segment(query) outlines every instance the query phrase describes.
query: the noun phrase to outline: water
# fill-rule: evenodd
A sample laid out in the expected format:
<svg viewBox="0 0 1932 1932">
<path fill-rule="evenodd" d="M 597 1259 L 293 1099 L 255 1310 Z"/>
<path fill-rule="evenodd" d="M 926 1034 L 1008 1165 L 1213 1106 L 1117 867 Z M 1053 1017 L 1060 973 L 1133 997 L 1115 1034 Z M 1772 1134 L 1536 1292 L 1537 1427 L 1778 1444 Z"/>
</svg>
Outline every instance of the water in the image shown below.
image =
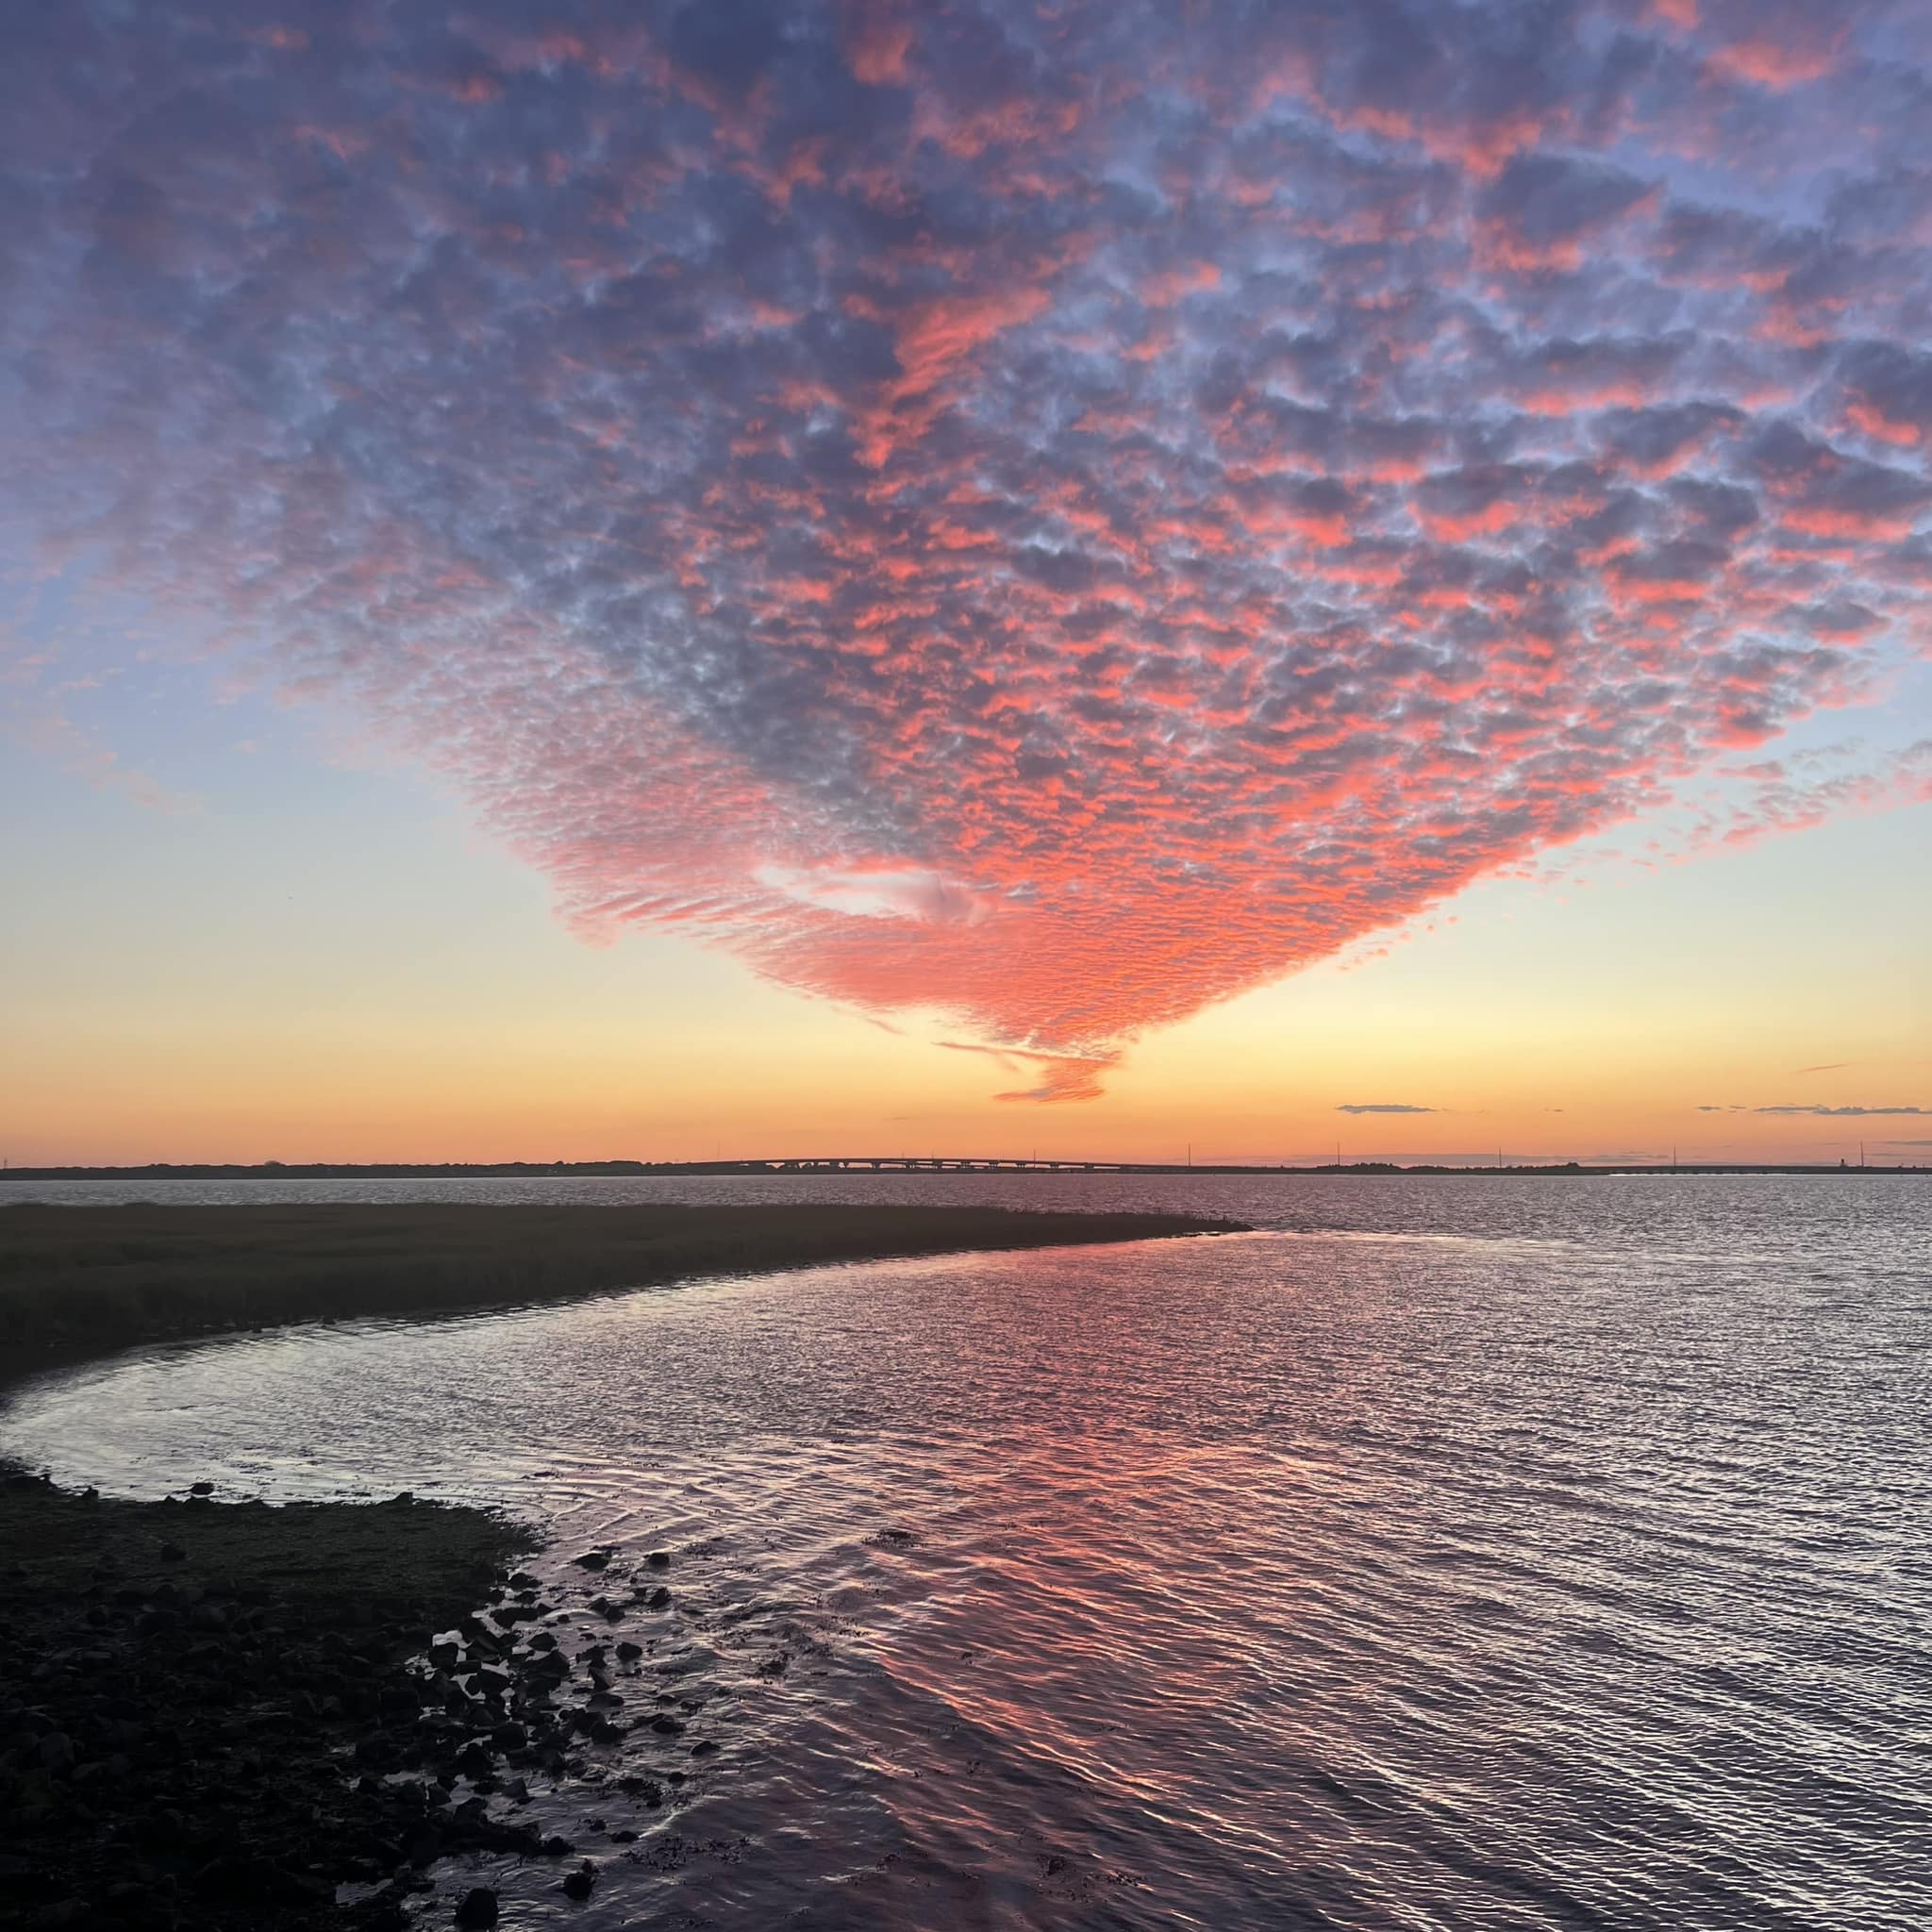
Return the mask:
<svg viewBox="0 0 1932 1932">
<path fill-rule="evenodd" d="M 963 1198 L 1218 1209 L 1264 1225 L 1253 1237 L 862 1265 L 679 1288 L 431 1325 L 316 1329 L 153 1353 L 37 1384 L 0 1421 L 0 1446 L 75 1480 L 148 1495 L 204 1475 L 275 1497 L 397 1490 L 504 1502 L 554 1532 L 548 1576 L 591 1542 L 673 1550 L 674 1610 L 625 1624 L 650 1651 L 620 1690 L 632 1713 L 676 1708 L 685 1735 L 637 1734 L 538 1809 L 599 1859 L 593 1902 L 564 1902 L 552 1869 L 495 1867 L 510 1924 L 871 1927 L 1899 1928 L 1932 1924 L 1931 1188 L 1912 1179 L 972 1178 L 791 1182 L 287 1183 L 281 1197 Z M 680 1801 L 645 1811 L 597 1777 L 684 1769 Z M 178 1183 L 124 1194 L 208 1200 L 237 1189 Z"/>
</svg>

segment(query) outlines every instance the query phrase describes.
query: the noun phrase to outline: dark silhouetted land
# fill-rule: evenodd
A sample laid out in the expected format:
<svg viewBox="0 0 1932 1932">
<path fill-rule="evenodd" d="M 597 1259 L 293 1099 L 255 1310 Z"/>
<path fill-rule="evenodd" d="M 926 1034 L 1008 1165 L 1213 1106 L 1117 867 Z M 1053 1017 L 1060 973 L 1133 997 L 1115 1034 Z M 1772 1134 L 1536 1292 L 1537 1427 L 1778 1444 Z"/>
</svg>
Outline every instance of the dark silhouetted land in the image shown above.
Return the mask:
<svg viewBox="0 0 1932 1932">
<path fill-rule="evenodd" d="M 0 1376 L 51 1357 L 209 1332 L 316 1320 L 431 1315 L 791 1266 L 979 1249 L 1008 1250 L 1232 1231 L 1239 1223 L 1149 1213 L 1040 1213 L 974 1206 L 526 1206 L 402 1203 L 392 1205 L 70 1206 L 25 1204 L 0 1207 Z"/>
</svg>

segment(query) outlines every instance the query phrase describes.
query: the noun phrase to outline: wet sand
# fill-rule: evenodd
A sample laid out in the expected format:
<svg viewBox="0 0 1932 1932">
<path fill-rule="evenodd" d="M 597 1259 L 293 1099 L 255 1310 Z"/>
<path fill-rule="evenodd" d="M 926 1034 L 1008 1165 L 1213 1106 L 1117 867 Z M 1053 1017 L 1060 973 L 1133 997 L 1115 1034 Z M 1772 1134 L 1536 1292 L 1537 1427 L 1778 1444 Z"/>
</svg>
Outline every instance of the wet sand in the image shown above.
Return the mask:
<svg viewBox="0 0 1932 1932">
<path fill-rule="evenodd" d="M 196 1494 L 136 1503 L 66 1492 L 24 1471 L 0 1476 L 0 1912 L 24 1927 L 397 1927 L 437 1858 L 490 1851 L 548 1863 L 563 1896 L 585 1896 L 596 1874 L 575 1847 L 518 1822 L 522 1797 L 575 1774 L 580 1749 L 620 1740 L 608 1682 L 637 1665 L 639 1633 L 675 1588 L 668 1554 L 625 1574 L 585 1552 L 582 1590 L 543 1590 L 511 1566 L 529 1536 L 491 1512 L 416 1502 L 269 1506 Z M 1023 1248 L 1214 1231 L 1233 1225 L 1168 1215 L 1024 1214 L 987 1208 L 407 1207 L 0 1208 L 0 1386 L 26 1371 L 144 1341 L 299 1321 L 447 1313 L 718 1274 L 966 1248 Z M 675 1774 L 626 1793 L 643 1807 L 676 1806 Z M 494 1900 L 476 1896 L 463 1924 L 493 1924 Z"/>
</svg>

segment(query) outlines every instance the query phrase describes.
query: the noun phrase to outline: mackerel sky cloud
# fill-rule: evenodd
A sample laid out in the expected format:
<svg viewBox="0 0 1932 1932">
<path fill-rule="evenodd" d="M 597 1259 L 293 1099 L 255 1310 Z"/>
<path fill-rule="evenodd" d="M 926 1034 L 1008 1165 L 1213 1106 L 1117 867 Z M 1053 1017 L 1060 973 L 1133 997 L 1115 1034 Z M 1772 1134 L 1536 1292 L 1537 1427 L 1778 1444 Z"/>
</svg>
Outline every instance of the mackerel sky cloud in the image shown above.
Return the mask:
<svg viewBox="0 0 1932 1932">
<path fill-rule="evenodd" d="M 1135 1036 L 1348 945 L 1489 874 L 1667 802 L 1700 774 L 1762 759 L 1773 831 L 1812 812 L 1767 745 L 1808 713 L 1882 696 L 1888 667 L 1924 650 L 1932 563 L 1932 22 L 1923 6 L 1656 0 L 1600 6 L 1365 0 L 1276 7 L 590 5 L 92 6 L 65 0 L 0 15 L 0 396 L 17 558 L 136 591 L 266 660 L 288 688 L 348 702 L 457 782 L 590 936 L 672 925 L 729 947 L 774 981 L 870 1010 L 937 1009 L 1039 1099 L 1087 1098 Z M 1850 799 L 1932 796 L 1932 760 L 1834 778 Z"/>
</svg>

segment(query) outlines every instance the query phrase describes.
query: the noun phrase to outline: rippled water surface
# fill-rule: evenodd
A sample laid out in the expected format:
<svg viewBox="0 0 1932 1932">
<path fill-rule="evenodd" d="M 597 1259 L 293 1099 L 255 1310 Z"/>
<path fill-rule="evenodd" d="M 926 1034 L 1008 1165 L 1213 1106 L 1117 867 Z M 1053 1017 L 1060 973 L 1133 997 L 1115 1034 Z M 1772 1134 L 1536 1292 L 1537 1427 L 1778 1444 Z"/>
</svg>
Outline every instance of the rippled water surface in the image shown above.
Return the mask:
<svg viewBox="0 0 1932 1932">
<path fill-rule="evenodd" d="M 859 1265 L 699 1285 L 430 1325 L 304 1330 L 151 1355 L 38 1384 L 0 1420 L 0 1446 L 73 1479 L 148 1494 L 203 1476 L 272 1497 L 398 1490 L 508 1503 L 556 1535 L 541 1568 L 580 1599 L 567 1557 L 592 1542 L 673 1551 L 674 1607 L 625 1623 L 648 1654 L 619 1689 L 633 1714 L 675 1707 L 685 1734 L 636 1733 L 540 1808 L 599 1858 L 593 1902 L 564 1902 L 551 1870 L 500 1868 L 508 1924 L 758 1926 L 1906 1928 L 1932 1924 L 1931 1186 L 1920 1179 L 1241 1180 L 1099 1178 L 683 1185 L 675 1197 L 1002 1198 L 1040 1205 L 1171 1206 L 1241 1214 L 1258 1234 L 1124 1247 Z M 673 1198 L 662 1183 L 518 1183 L 406 1190 L 517 1198 Z M 641 1811 L 613 1780 L 678 1767 L 687 1778 L 671 1806 Z M 283 1195 L 393 1198 L 397 1191 L 332 1183 Z"/>
</svg>

